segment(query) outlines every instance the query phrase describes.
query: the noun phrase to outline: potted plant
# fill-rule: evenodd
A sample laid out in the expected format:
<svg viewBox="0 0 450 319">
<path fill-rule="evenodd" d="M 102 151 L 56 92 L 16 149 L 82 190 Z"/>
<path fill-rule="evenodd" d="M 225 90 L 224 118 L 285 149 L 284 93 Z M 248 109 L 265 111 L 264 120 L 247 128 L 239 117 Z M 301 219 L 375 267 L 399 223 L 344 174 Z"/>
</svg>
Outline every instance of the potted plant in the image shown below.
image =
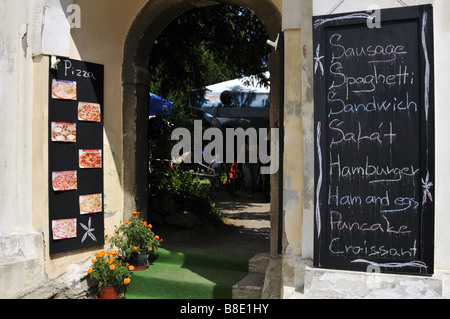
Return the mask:
<svg viewBox="0 0 450 319">
<path fill-rule="evenodd" d="M 152 230 L 152 225 L 143 220 L 139 217 L 140 213 L 138 212 L 133 212 L 132 216 L 119 225 L 115 227 L 115 234 L 110 238 L 110 242 L 116 247 L 117 247 L 125 260 L 135 267 L 136 271 L 148 268 L 150 261 L 155 260 L 155 251 L 161 244 L 162 240 L 159 236 L 154 234 Z"/>
<path fill-rule="evenodd" d="M 118 257 L 118 251 L 113 250 L 106 252 L 103 250 L 95 254 L 95 259 L 92 259 L 92 267 L 88 269 L 87 273 L 91 276 L 90 277 L 98 282 L 99 290 L 99 299 L 115 299 L 119 298 L 119 288 L 127 285 L 131 282 L 130 278 L 134 269 L 134 266 L 129 265 Z"/>
</svg>

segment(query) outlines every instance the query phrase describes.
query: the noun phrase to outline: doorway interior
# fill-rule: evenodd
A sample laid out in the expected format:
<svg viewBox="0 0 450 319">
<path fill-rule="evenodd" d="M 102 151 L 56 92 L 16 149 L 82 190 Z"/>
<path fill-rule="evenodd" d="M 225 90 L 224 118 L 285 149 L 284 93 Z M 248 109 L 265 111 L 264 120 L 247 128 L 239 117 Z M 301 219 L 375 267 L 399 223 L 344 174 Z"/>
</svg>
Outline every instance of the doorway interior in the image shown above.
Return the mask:
<svg viewBox="0 0 450 319">
<path fill-rule="evenodd" d="M 149 62 L 155 42 L 169 23 L 190 10 L 208 5 L 217 5 L 216 1 L 173 1 L 169 0 L 162 3 L 148 3 L 137 16 L 131 27 L 126 40 L 124 53 L 123 72 L 123 122 L 124 138 L 123 142 L 124 156 L 123 174 L 124 178 L 124 211 L 132 211 L 132 207 L 137 207 L 145 217 L 149 217 L 149 184 L 148 180 L 149 152 L 148 136 L 149 130 L 148 111 L 150 86 L 152 75 L 149 69 Z M 254 0 L 250 1 L 232 0 L 223 2 L 230 5 L 245 6 L 249 10 L 253 10 L 264 25 L 267 31 L 269 39 L 276 39 L 281 29 L 281 15 L 277 7 L 269 0 Z M 280 119 L 280 102 L 282 79 L 280 52 L 273 49 L 268 58 L 268 68 L 270 72 L 270 127 L 279 127 Z M 270 176 L 270 240 L 269 249 L 271 253 L 275 254 L 279 252 L 280 231 L 279 214 L 279 188 L 280 179 L 279 172 Z"/>
</svg>

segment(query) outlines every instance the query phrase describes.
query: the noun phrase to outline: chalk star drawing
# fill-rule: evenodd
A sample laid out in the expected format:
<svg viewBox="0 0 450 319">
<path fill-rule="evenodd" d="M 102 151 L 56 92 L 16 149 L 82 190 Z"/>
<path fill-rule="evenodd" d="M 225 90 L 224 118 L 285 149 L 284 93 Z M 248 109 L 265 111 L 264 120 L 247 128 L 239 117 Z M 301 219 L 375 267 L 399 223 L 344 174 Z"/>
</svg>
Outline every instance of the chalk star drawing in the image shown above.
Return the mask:
<svg viewBox="0 0 450 319">
<path fill-rule="evenodd" d="M 433 199 L 430 190 L 433 185 L 433 183 L 431 182 L 429 182 L 429 173 L 428 171 L 425 180 L 421 179 L 422 180 L 423 196 L 423 200 L 422 204 L 424 204 L 427 202 L 427 198 L 431 200 L 429 201 L 433 201 Z"/>
<path fill-rule="evenodd" d="M 318 66 L 320 68 L 323 76 L 324 74 L 324 68 L 322 63 L 321 60 L 325 56 L 320 56 L 320 43 L 317 47 L 316 52 L 316 57 L 314 57 L 315 63 L 315 73 L 317 73 Z"/>
<path fill-rule="evenodd" d="M 82 238 L 81 243 L 83 243 L 86 239 L 88 235 L 94 242 L 97 242 L 97 240 L 95 236 L 94 236 L 92 232 L 95 231 L 95 228 L 91 228 L 91 218 L 89 218 L 88 222 L 88 226 L 87 226 L 82 223 L 80 223 L 80 226 L 86 231 Z"/>
</svg>

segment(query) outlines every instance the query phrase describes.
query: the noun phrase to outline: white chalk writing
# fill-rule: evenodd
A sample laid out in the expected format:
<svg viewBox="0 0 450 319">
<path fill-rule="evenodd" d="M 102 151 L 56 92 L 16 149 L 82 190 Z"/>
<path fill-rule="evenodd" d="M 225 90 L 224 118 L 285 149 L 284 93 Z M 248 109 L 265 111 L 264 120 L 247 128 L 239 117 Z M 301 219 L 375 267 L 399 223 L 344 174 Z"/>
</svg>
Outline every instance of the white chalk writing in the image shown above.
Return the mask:
<svg viewBox="0 0 450 319">
<path fill-rule="evenodd" d="M 342 34 L 334 34 L 330 37 L 329 42 L 333 51 L 332 56 L 331 63 L 333 63 L 337 60 L 344 58 L 365 57 L 370 57 L 374 58 L 367 63 L 383 63 L 392 62 L 396 60 L 398 56 L 408 54 L 403 45 L 399 45 L 387 44 L 388 45 L 375 44 L 366 46 L 354 47 L 350 47 L 346 48 L 340 41 L 342 38 Z"/>
<path fill-rule="evenodd" d="M 422 196 L 429 188 L 423 179 L 421 184 L 420 154 L 414 149 L 410 150 L 404 145 L 413 145 L 407 140 L 418 136 L 416 131 L 422 111 L 418 89 L 423 81 L 419 79 L 421 72 L 412 56 L 417 55 L 417 47 L 412 47 L 400 38 L 390 37 L 383 39 L 364 38 L 359 45 L 349 36 L 350 30 L 329 33 L 322 48 L 318 45 L 315 60 L 315 72 L 321 67 L 321 76 L 325 78 L 326 102 L 325 114 L 327 121 L 318 124 L 317 139 L 320 164 L 320 179 L 316 194 L 323 194 L 320 204 L 317 198 L 317 206 L 325 203 L 327 223 L 320 222 L 321 214 L 318 207 L 316 213 L 316 227 L 328 230 L 327 244 L 329 254 L 339 256 L 391 259 L 414 260 L 418 254 L 416 225 L 422 202 Z M 323 142 L 320 137 L 321 128 L 327 133 Z M 322 158 L 323 151 L 328 152 L 328 160 Z M 318 229 L 318 237 L 323 233 Z M 408 155 L 402 155 L 405 150 Z M 322 184 L 325 189 L 321 192 Z"/>
</svg>

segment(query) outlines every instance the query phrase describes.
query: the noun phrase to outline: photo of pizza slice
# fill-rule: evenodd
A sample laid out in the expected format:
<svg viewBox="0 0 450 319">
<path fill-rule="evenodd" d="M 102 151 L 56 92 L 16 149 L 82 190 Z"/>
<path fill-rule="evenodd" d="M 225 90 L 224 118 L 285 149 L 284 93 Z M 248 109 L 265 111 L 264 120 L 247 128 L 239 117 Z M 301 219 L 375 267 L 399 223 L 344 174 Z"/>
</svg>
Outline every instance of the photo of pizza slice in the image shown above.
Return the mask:
<svg viewBox="0 0 450 319">
<path fill-rule="evenodd" d="M 99 122 L 101 121 L 101 108 L 100 104 L 95 103 L 79 102 L 78 109 L 78 118 L 80 121 Z"/>
<path fill-rule="evenodd" d="M 77 237 L 77 219 L 75 218 L 73 219 L 69 219 L 53 220 L 52 223 L 52 227 L 53 239 L 56 240 L 68 239 Z"/>
<path fill-rule="evenodd" d="M 80 208 L 80 214 L 88 214 L 97 213 L 102 211 L 102 194 L 94 194 L 90 195 L 80 196 L 79 200 Z"/>
<path fill-rule="evenodd" d="M 102 166 L 102 151 L 100 150 L 79 150 L 79 167 L 82 168 L 101 168 Z"/>
<path fill-rule="evenodd" d="M 59 80 L 54 79 L 52 82 L 52 96 L 54 99 L 71 100 L 76 100 L 77 98 L 77 82 L 75 81 Z"/>
<path fill-rule="evenodd" d="M 76 190 L 77 188 L 77 171 L 63 171 L 61 172 L 53 172 L 52 175 L 52 184 L 54 191 L 63 191 Z"/>
</svg>

